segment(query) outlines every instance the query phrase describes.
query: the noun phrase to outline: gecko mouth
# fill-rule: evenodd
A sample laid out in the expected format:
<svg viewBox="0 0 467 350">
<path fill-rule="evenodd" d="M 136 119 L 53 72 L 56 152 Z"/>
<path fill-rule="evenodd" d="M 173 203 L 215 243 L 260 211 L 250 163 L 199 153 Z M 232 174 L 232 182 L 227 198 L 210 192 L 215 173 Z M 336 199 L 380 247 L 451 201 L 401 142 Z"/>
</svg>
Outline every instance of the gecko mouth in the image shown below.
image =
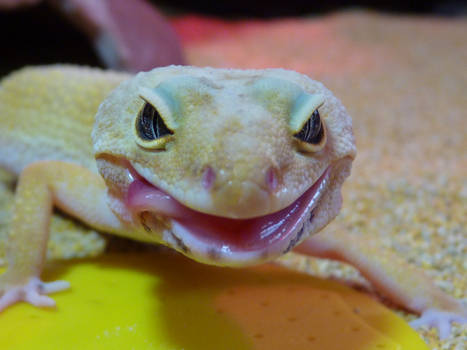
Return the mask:
<svg viewBox="0 0 467 350">
<path fill-rule="evenodd" d="M 308 226 L 312 220 L 320 199 L 326 188 L 330 173 L 329 166 L 313 185 L 291 204 L 279 211 L 262 216 L 245 219 L 232 219 L 203 213 L 187 207 L 162 190 L 141 178 L 137 178 L 131 183 L 127 194 L 126 205 L 135 216 L 142 217 L 143 213 L 149 213 L 159 218 L 161 217 L 170 219 L 171 227 L 171 232 L 164 235 L 163 240 L 182 253 L 205 263 L 224 265 L 243 265 L 251 261 L 260 261 L 280 254 L 293 248 L 301 239 Z"/>
</svg>

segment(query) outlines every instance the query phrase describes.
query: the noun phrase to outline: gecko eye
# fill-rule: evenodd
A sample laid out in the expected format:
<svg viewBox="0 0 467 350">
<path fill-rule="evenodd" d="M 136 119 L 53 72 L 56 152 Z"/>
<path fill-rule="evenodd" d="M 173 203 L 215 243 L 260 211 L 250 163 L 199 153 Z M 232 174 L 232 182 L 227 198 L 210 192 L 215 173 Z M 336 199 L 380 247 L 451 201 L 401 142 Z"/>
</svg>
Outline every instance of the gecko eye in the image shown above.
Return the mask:
<svg viewBox="0 0 467 350">
<path fill-rule="evenodd" d="M 326 143 L 326 126 L 319 112 L 319 108 L 324 104 L 324 96 L 317 94 L 312 94 L 304 93 L 298 97 L 291 114 L 290 127 L 295 141 L 299 150 L 303 152 L 316 152 L 321 150 Z"/>
<path fill-rule="evenodd" d="M 316 109 L 298 133 L 294 134 L 294 136 L 298 141 L 301 149 L 306 152 L 316 152 L 322 149 L 326 142 L 326 133 L 325 126 L 323 122 L 317 109 Z"/>
<path fill-rule="evenodd" d="M 168 128 L 161 115 L 156 108 L 149 103 L 146 102 L 136 118 L 135 129 L 137 137 L 136 140 L 138 144 L 144 148 L 153 149 L 163 149 L 168 140 L 170 139 L 174 132 Z"/>
<path fill-rule="evenodd" d="M 319 114 L 318 110 L 315 110 L 299 132 L 294 135 L 295 137 L 304 142 L 314 145 L 320 144 L 324 137 L 324 126 L 321 120 L 320 114 Z"/>
</svg>

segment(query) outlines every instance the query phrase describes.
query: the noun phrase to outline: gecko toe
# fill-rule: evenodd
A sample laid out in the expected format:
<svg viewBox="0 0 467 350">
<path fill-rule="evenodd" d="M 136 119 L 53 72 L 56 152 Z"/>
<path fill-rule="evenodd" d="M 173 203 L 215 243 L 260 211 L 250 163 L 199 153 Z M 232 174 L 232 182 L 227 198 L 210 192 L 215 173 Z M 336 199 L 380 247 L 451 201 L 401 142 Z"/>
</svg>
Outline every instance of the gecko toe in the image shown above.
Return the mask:
<svg viewBox="0 0 467 350">
<path fill-rule="evenodd" d="M 47 283 L 42 282 L 41 285 L 41 289 L 42 293 L 47 294 L 55 293 L 61 291 L 65 290 L 69 288 L 70 288 L 70 283 L 66 281 L 60 281 L 49 282 Z"/>
<path fill-rule="evenodd" d="M 53 307 L 56 305 L 54 300 L 51 298 L 47 296 L 43 295 L 40 294 L 35 291 L 29 291 L 26 295 L 24 299 L 24 301 L 25 301 L 35 306 L 42 307 Z"/>
<path fill-rule="evenodd" d="M 39 278 L 33 277 L 24 285 L 10 285 L 9 287 L 5 287 L 2 295 L 0 292 L 0 312 L 10 306 L 20 301 L 24 301 L 38 307 L 55 307 L 56 303 L 53 299 L 45 295 L 45 294 L 57 292 L 69 288 L 69 283 L 65 281 L 58 281 L 46 283 L 42 282 Z"/>
<path fill-rule="evenodd" d="M 7 308 L 9 306 L 15 303 L 21 299 L 19 291 L 16 287 L 15 289 L 9 290 L 4 293 L 0 298 L 0 312 Z"/>
<path fill-rule="evenodd" d="M 462 324 L 467 323 L 467 317 L 457 314 L 459 313 L 442 311 L 435 309 L 428 309 L 422 313 L 421 317 L 409 323 L 413 328 L 417 328 L 425 326 L 438 329 L 439 337 L 441 340 L 446 338 L 450 335 L 451 331 L 451 323 L 454 322 L 460 323 Z"/>
</svg>

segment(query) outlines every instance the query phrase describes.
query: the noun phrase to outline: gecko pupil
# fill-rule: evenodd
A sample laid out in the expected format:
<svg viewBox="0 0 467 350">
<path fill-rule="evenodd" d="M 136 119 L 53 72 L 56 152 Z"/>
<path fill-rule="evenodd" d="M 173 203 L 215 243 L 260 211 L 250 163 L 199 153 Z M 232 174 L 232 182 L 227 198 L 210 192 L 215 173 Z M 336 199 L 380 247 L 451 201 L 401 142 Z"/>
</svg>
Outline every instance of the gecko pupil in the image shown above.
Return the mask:
<svg viewBox="0 0 467 350">
<path fill-rule="evenodd" d="M 145 103 L 144 107 L 143 107 L 137 120 L 137 131 L 139 136 L 144 140 L 148 141 L 157 139 L 163 137 L 163 136 L 172 134 L 171 130 L 166 126 L 161 116 L 157 110 L 150 103 Z"/>
<path fill-rule="evenodd" d="M 312 144 L 319 144 L 322 139 L 324 135 L 324 131 L 319 112 L 316 109 L 311 116 L 298 133 L 294 135 L 294 136 L 303 141 Z"/>
</svg>

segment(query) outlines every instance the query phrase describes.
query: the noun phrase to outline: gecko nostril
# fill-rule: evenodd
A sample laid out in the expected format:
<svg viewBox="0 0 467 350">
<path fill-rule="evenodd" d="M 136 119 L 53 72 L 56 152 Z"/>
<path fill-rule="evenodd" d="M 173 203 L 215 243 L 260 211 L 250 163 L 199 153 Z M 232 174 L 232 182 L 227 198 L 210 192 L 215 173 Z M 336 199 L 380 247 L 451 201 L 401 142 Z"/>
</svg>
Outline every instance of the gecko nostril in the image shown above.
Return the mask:
<svg viewBox="0 0 467 350">
<path fill-rule="evenodd" d="M 267 187 L 271 192 L 273 192 L 277 189 L 278 183 L 278 179 L 277 172 L 275 168 L 271 166 L 267 171 L 266 173 L 265 180 Z"/>
<path fill-rule="evenodd" d="M 212 187 L 214 183 L 216 178 L 216 174 L 214 170 L 209 166 L 208 166 L 204 169 L 202 177 L 202 185 L 206 190 L 210 190 Z"/>
</svg>

